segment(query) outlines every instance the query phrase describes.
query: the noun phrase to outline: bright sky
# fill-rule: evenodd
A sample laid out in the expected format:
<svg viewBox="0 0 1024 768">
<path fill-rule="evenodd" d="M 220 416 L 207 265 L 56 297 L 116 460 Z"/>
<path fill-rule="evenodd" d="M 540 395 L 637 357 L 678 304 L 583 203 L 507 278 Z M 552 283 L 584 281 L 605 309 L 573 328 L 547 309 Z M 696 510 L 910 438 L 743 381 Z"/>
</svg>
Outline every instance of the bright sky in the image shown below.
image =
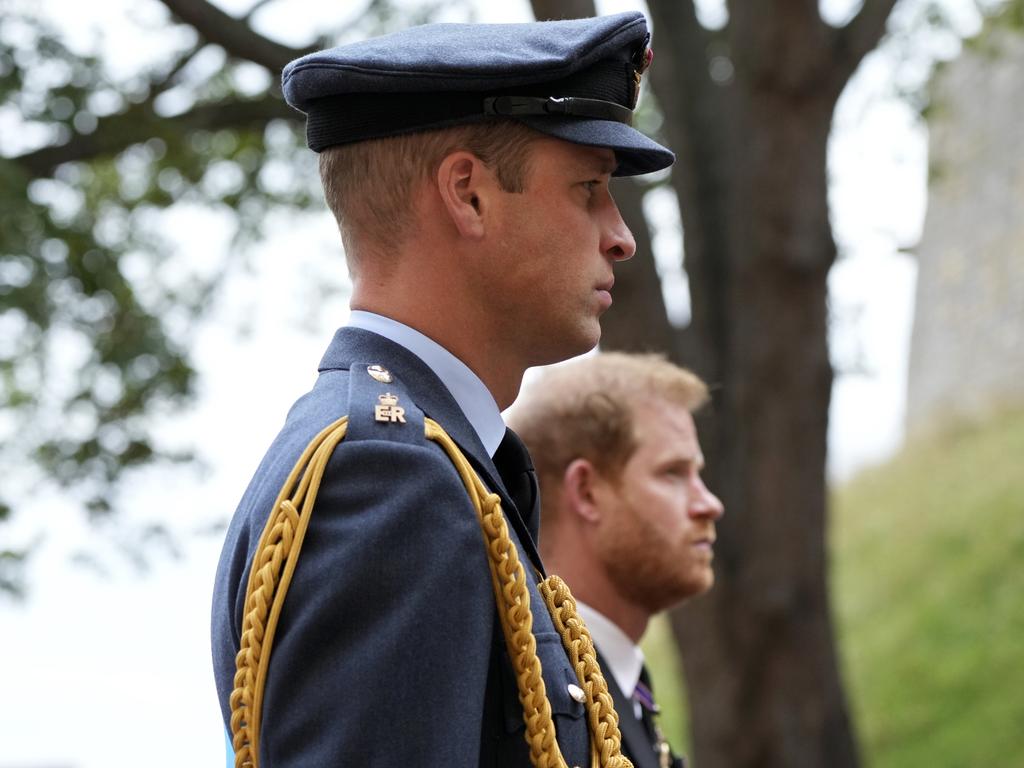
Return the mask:
<svg viewBox="0 0 1024 768">
<path fill-rule="evenodd" d="M 115 542 L 87 530 L 62 499 L 35 498 L 34 509 L 47 516 L 47 540 L 31 571 L 32 600 L 22 607 L 0 604 L 4 653 L 0 654 L 0 768 L 173 768 L 223 765 L 223 736 L 213 688 L 208 645 L 210 591 L 220 544 L 218 536 L 185 538 L 186 557 L 179 560 L 156 554 L 148 574 L 118 564 Z M 321 300 L 311 282 L 339 283 L 344 268 L 334 225 L 325 214 L 277 223 L 274 236 L 256 251 L 253 273 L 235 282 L 198 341 L 194 354 L 202 377 L 202 395 L 196 412 L 177 416 L 162 427 L 165 437 L 186 441 L 202 438 L 201 451 L 211 465 L 208 474 L 150 472 L 133 484 L 128 493 L 131 520 L 166 520 L 183 532 L 221 520 L 230 513 L 292 400 L 312 383 L 320 353 L 347 311 L 343 295 Z M 892 64 L 874 55 L 840 102 L 830 154 L 834 228 L 844 256 L 831 275 L 832 305 L 840 321 L 832 337 L 838 363 L 859 359 L 866 374 L 839 377 L 834 392 L 830 441 L 832 472 L 839 477 L 890 454 L 900 443 L 915 268 L 911 258 L 897 251 L 914 243 L 924 218 L 927 134 L 906 106 L 884 95 Z M 147 4 L 105 0 L 101 5 L 50 0 L 64 24 L 85 40 L 101 22 L 110 36 L 106 48 L 127 68 L 149 51 L 153 41 L 119 39 L 114 18 L 148 16 Z M 172 231 L 203 234 L 181 242 L 193 257 L 214 259 L 225 243 L 223 226 L 212 213 L 192 210 L 178 213 Z M 107 578 L 67 562 L 67 555 L 83 543 L 108 553 L 111 572 Z M 664 199 L 650 202 L 661 221 L 657 246 L 665 263 L 679 234 L 670 224 L 676 214 Z M 260 21 L 276 30 L 288 30 L 299 6 L 322 9 L 322 3 L 280 2 L 267 8 Z M 526 0 L 485 6 L 481 21 L 528 19 Z M 598 4 L 605 13 L 642 6 L 622 0 Z M 245 336 L 237 334 L 243 317 L 251 324 Z M 226 7 L 250 5 L 239 0 Z"/>
</svg>

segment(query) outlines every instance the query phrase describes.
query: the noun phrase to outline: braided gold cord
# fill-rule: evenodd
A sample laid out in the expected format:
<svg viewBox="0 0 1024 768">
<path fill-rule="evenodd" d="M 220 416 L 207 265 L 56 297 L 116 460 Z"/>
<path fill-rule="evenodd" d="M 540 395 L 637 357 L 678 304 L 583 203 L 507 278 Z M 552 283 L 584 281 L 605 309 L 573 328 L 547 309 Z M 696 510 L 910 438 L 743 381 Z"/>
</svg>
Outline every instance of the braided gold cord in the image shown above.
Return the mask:
<svg viewBox="0 0 1024 768">
<path fill-rule="evenodd" d="M 235 687 L 230 697 L 232 739 L 236 768 L 259 768 L 259 732 L 263 695 L 273 638 L 279 616 L 295 567 L 321 480 L 333 450 L 347 432 L 347 415 L 329 425 L 316 436 L 303 453 L 282 487 L 256 547 L 247 586 L 239 652 L 236 657 Z M 291 499 L 287 498 L 298 481 Z"/>
<path fill-rule="evenodd" d="M 343 417 L 320 432 L 305 450 L 282 487 L 256 548 L 247 586 L 239 652 L 236 657 L 235 687 L 230 697 L 231 726 L 236 768 L 258 768 L 259 738 L 263 694 L 274 633 L 310 519 L 316 496 L 330 456 L 347 431 L 348 417 Z M 498 494 L 489 492 L 458 447 L 435 421 L 425 418 L 425 437 L 438 443 L 455 466 L 478 516 L 488 556 L 492 585 L 508 653 L 514 667 L 531 760 L 535 768 L 568 768 L 557 742 L 553 718 L 537 653 L 527 576 L 510 537 Z M 584 692 L 591 742 L 592 765 L 607 768 L 633 768 L 622 754 L 618 720 L 590 638 L 565 583 L 552 576 L 539 586 Z"/>
<path fill-rule="evenodd" d="M 632 764 L 621 752 L 621 735 L 618 725 L 619 719 L 605 679 L 598 663 L 592 638 L 577 610 L 576 604 L 567 584 L 557 575 L 551 575 L 540 584 L 540 591 L 546 603 L 554 624 L 561 635 L 571 663 L 585 693 L 586 707 L 594 753 L 599 756 L 599 764 L 608 768 L 632 768 Z"/>
<path fill-rule="evenodd" d="M 488 492 L 458 447 L 436 422 L 426 418 L 426 436 L 443 447 L 458 471 L 477 511 L 486 541 L 499 616 L 517 680 L 532 763 L 539 768 L 567 768 L 555 736 L 555 729 L 536 651 L 526 574 L 519 560 L 517 550 L 510 538 L 498 495 Z M 597 661 L 593 643 L 566 584 L 555 575 L 540 583 L 540 589 L 586 697 L 585 704 L 590 727 L 592 764 L 604 768 L 632 768 L 631 762 L 621 754 L 621 737 L 613 702 Z"/>
<path fill-rule="evenodd" d="M 518 554 L 509 537 L 498 495 L 489 492 L 459 449 L 439 425 L 431 419 L 425 419 L 426 437 L 440 444 L 455 466 L 477 512 L 487 550 L 493 589 L 508 653 L 516 673 L 518 693 L 522 707 L 531 761 L 536 768 L 563 768 L 566 764 L 556 740 L 553 721 L 532 629 L 532 615 L 525 571 L 519 561 Z"/>
</svg>

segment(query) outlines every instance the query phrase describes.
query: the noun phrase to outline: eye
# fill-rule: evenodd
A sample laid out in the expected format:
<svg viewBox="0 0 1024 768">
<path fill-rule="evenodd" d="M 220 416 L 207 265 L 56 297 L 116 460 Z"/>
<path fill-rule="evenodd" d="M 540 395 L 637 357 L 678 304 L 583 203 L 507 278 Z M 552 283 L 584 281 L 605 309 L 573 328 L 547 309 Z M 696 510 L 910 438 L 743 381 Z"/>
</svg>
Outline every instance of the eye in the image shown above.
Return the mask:
<svg viewBox="0 0 1024 768">
<path fill-rule="evenodd" d="M 592 193 L 600 187 L 602 183 L 600 180 L 589 180 L 582 183 L 584 187 L 588 192 Z"/>
<path fill-rule="evenodd" d="M 696 473 L 694 465 L 690 462 L 686 461 L 674 462 L 666 466 L 663 471 L 665 475 L 677 479 L 688 479 L 691 475 Z"/>
</svg>

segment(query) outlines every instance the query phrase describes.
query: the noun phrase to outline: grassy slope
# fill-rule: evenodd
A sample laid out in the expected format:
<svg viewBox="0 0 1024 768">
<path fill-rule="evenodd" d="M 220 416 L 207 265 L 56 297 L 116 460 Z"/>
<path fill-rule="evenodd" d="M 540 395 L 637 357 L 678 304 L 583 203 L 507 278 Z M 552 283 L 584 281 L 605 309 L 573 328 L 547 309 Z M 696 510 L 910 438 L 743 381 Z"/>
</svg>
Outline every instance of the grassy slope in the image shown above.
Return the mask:
<svg viewBox="0 0 1024 768">
<path fill-rule="evenodd" d="M 860 734 L 865 765 L 874 768 L 965 768 L 969 767 L 1024 768 L 1024 412 L 1007 415 L 981 429 L 968 429 L 907 448 L 893 463 L 865 472 L 835 494 L 830 540 L 833 585 L 846 682 Z M 644 643 L 663 710 L 663 726 L 675 745 L 684 745 L 685 711 L 682 692 L 671 684 L 681 676 L 666 622 L 654 623 Z"/>
<path fill-rule="evenodd" d="M 868 762 L 874 768 L 913 766 L 1024 766 L 1024 412 L 992 421 L 983 429 L 967 429 L 912 446 L 891 464 L 865 473 L 836 495 L 832 528 L 833 586 L 848 683 Z"/>
</svg>

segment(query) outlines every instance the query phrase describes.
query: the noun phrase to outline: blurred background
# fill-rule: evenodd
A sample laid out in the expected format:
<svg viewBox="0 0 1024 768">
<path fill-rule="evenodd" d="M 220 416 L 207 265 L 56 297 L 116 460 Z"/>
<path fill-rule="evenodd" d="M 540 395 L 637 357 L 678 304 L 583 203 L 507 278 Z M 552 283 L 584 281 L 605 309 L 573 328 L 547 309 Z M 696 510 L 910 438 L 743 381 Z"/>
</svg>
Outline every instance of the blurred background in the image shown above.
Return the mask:
<svg viewBox="0 0 1024 768">
<path fill-rule="evenodd" d="M 327 6 L 306 0 L 0 0 L 0 733 L 0 768 L 104 768 L 223 765 L 224 745 L 207 644 L 211 585 L 225 523 L 292 401 L 312 384 L 321 352 L 347 313 L 347 280 L 339 237 L 320 196 L 315 156 L 304 148 L 303 122 L 279 97 L 279 69 L 302 52 L 429 21 L 512 22 L 642 9 L 654 27 L 654 59 L 637 120 L 680 156 L 671 174 L 618 184 L 615 195 L 639 242 L 638 257 L 620 266 L 602 346 L 660 350 L 709 379 L 716 393 L 699 426 L 708 456 L 707 481 L 726 503 L 712 592 L 654 625 L 645 641 L 669 734 L 697 766 L 1024 766 L 1024 233 L 1024 4 L 1018 0 L 835 0 L 810 3 L 637 2 L 348 0 Z"/>
</svg>

